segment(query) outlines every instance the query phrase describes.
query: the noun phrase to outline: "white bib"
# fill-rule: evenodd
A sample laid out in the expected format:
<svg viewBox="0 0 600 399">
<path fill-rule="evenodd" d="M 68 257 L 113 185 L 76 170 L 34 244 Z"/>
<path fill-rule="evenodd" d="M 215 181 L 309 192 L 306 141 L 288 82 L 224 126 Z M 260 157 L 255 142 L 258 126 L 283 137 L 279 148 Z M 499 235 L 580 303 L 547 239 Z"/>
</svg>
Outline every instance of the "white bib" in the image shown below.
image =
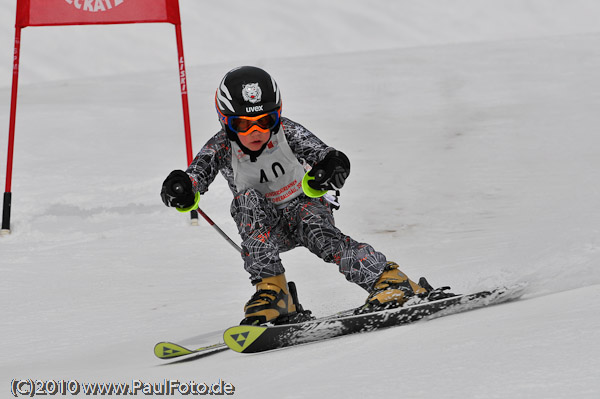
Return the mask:
<svg viewBox="0 0 600 399">
<path fill-rule="evenodd" d="M 284 130 L 280 129 L 278 133 L 272 135 L 271 139 L 264 150 L 257 158 L 256 162 L 251 162 L 250 157 L 242 151 L 237 143 L 232 142 L 232 167 L 234 174 L 234 182 L 239 193 L 249 188 L 254 188 L 279 208 L 283 207 L 290 201 L 303 193 L 302 186 L 302 179 L 306 171 L 292 151 L 285 137 Z"/>
</svg>

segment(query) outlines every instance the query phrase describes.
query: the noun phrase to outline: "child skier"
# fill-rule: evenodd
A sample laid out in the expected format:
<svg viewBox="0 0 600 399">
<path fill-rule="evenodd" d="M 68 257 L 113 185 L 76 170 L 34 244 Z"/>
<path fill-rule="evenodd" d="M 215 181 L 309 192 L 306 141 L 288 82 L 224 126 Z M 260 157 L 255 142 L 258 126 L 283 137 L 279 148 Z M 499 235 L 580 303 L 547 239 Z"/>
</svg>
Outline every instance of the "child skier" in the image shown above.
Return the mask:
<svg viewBox="0 0 600 399">
<path fill-rule="evenodd" d="M 222 129 L 205 144 L 186 171 L 176 170 L 170 173 L 162 185 L 161 197 L 165 205 L 183 210 L 191 210 L 196 208 L 201 195 L 205 193 L 219 171 L 225 177 L 234 196 L 231 206 L 231 213 L 242 239 L 242 255 L 244 266 L 256 288 L 256 292 L 244 307 L 245 317 L 240 324 L 261 324 L 286 320 L 296 314 L 296 305 L 292 299 L 279 253 L 302 245 L 327 262 L 336 264 L 347 280 L 360 286 L 369 293 L 364 307 L 368 310 L 400 306 L 412 295 L 427 296 L 432 290 L 423 278 L 417 285 L 398 269 L 398 265 L 366 243 L 359 243 L 336 228 L 332 214 L 332 205 L 321 196 L 328 191 L 341 189 L 350 173 L 350 161 L 344 153 L 328 146 L 300 124 L 281 116 L 281 94 L 275 80 L 265 71 L 257 67 L 245 66 L 228 71 L 216 91 L 215 104 Z"/>
</svg>

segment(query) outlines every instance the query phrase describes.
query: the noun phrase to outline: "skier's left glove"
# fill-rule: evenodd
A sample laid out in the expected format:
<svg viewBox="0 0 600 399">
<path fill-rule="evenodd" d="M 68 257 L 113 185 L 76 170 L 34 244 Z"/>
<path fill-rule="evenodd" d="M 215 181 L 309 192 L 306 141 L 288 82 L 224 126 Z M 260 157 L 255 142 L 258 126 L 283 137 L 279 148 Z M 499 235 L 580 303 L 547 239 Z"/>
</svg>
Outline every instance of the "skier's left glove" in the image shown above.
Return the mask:
<svg viewBox="0 0 600 399">
<path fill-rule="evenodd" d="M 166 206 L 175 207 L 179 210 L 184 212 L 192 210 L 196 208 L 200 196 L 198 193 L 194 193 L 191 180 L 188 174 L 181 170 L 173 170 L 163 183 L 161 191 L 161 199 Z"/>
<path fill-rule="evenodd" d="M 309 178 L 306 183 L 314 190 L 338 190 L 343 186 L 350 173 L 350 162 L 347 156 L 340 151 L 335 150 L 328 153 L 323 160 L 314 165 L 312 169 L 307 174 Z M 309 179 L 313 177 L 315 179 Z"/>
</svg>

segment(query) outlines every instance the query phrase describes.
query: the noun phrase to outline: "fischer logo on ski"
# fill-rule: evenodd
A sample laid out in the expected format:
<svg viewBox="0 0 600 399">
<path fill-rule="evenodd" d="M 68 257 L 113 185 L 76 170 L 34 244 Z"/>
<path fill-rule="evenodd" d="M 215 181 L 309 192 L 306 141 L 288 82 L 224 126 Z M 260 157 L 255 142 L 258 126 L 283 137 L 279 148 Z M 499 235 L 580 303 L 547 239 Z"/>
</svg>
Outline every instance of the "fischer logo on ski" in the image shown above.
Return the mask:
<svg viewBox="0 0 600 399">
<path fill-rule="evenodd" d="M 238 352 L 243 352 L 267 330 L 267 327 L 255 326 L 242 325 L 228 329 L 224 334 L 224 339 L 225 343 L 231 349 Z"/>
</svg>

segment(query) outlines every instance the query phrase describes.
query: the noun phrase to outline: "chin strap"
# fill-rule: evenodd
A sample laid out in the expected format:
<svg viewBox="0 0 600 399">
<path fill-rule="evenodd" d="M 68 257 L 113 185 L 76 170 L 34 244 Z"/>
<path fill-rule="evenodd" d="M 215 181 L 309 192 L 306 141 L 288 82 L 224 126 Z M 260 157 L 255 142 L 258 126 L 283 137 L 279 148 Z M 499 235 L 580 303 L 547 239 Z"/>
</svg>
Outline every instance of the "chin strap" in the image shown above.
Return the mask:
<svg viewBox="0 0 600 399">
<path fill-rule="evenodd" d="M 241 144 L 242 143 L 238 140 L 237 142 L 240 147 L 244 153 L 250 156 L 250 160 L 251 162 L 255 162 L 257 161 L 257 157 L 262 153 L 268 144 L 272 135 L 272 132 L 270 137 L 268 141 L 257 151 L 252 151 L 247 148 Z"/>
</svg>

